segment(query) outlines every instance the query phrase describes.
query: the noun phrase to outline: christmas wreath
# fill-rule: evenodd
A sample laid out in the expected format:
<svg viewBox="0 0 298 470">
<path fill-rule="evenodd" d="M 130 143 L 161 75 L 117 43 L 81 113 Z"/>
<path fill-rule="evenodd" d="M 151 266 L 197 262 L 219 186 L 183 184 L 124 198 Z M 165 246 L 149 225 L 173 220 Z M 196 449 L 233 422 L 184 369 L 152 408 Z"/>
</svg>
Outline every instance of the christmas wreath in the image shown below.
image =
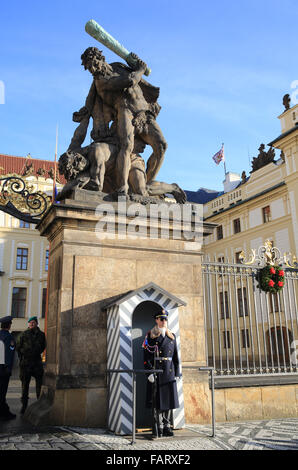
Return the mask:
<svg viewBox="0 0 298 470">
<path fill-rule="evenodd" d="M 284 272 L 280 266 L 276 265 L 272 266 L 273 265 L 267 265 L 259 271 L 258 276 L 258 280 L 259 284 L 258 286 L 261 290 L 272 293 L 275 293 L 283 289 L 284 285 Z"/>
</svg>

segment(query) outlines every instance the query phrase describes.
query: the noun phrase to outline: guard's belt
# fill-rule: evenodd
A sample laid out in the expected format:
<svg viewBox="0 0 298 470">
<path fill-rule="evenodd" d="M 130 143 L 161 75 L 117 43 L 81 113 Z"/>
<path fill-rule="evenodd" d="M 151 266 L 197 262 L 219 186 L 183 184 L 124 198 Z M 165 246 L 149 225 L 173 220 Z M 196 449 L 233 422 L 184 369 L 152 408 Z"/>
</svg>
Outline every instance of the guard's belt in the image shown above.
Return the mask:
<svg viewBox="0 0 298 470">
<path fill-rule="evenodd" d="M 155 359 L 158 361 L 163 361 L 161 360 L 168 361 L 172 360 L 172 357 L 159 357 Z"/>
</svg>

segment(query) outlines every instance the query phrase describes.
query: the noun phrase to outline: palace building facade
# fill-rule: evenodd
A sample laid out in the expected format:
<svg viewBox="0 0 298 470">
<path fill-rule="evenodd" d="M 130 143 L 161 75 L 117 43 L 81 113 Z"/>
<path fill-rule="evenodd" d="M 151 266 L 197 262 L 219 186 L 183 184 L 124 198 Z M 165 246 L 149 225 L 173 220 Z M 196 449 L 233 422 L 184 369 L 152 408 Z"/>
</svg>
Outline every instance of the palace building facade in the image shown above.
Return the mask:
<svg viewBox="0 0 298 470">
<path fill-rule="evenodd" d="M 214 191 L 201 188 L 198 192 L 186 191 L 189 201 L 204 204 L 204 221 L 217 224 L 216 230 L 210 235 L 204 239 L 205 251 L 211 258 L 219 260 L 236 260 L 242 250 L 247 251 L 263 245 L 265 240 L 269 238 L 282 250 L 298 254 L 298 104 L 280 115 L 282 134 L 269 144 L 270 148 L 267 152 L 263 143 L 260 147 L 258 156 L 253 159 L 251 174 L 247 177 L 245 171 L 240 175 L 228 171 L 223 183 L 224 187 L 223 191 Z"/>
<path fill-rule="evenodd" d="M 40 236 L 34 224 L 18 219 L 0 209 L 0 316 L 10 315 L 14 317 L 12 331 L 16 333 L 26 329 L 28 318 L 35 314 L 39 319 L 39 324 L 43 331 L 44 327 L 48 270 L 49 248 L 47 239 Z M 54 162 L 31 158 L 31 156 L 21 157 L 0 154 L 0 178 L 8 177 L 13 175 L 21 177 L 30 188 L 32 192 L 40 191 L 52 197 L 54 172 Z M 57 188 L 62 187 L 61 183 L 57 182 Z"/>
<path fill-rule="evenodd" d="M 280 115 L 281 135 L 269 143 L 269 150 L 262 144 L 259 149 L 259 154 L 252 162 L 252 168 L 249 176 L 244 172 L 240 175 L 230 172 L 225 175 L 223 191 L 201 189 L 197 192 L 187 192 L 188 200 L 204 204 L 204 221 L 217 224 L 213 233 L 204 238 L 204 253 L 203 274 L 204 286 L 206 335 L 207 339 L 206 346 L 209 364 L 214 366 L 218 374 L 222 376 L 265 373 L 288 372 L 297 372 L 298 320 L 298 275 L 294 257 L 298 254 L 298 104 Z M 258 289 L 256 264 L 260 247 L 265 246 L 267 240 L 277 249 L 282 261 L 287 253 L 286 260 L 291 264 L 285 265 L 285 281 L 284 288 L 276 294 L 266 294 Z"/>
</svg>

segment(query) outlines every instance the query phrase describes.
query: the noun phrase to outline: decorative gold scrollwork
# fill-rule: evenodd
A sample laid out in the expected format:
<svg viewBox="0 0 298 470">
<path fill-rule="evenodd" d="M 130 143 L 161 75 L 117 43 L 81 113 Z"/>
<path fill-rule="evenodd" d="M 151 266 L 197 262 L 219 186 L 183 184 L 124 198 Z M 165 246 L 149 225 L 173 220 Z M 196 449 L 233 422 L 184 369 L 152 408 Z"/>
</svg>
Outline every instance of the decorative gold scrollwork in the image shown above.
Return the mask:
<svg viewBox="0 0 298 470">
<path fill-rule="evenodd" d="M 253 264 L 255 262 L 256 258 L 256 250 L 252 249 L 254 250 L 251 250 L 250 259 L 248 260 L 247 261 L 246 256 L 244 252 L 245 251 L 241 251 L 240 255 L 239 253 L 239 258 L 242 264 L 249 265 Z"/>
<path fill-rule="evenodd" d="M 292 253 L 284 253 L 283 258 L 284 258 L 284 262 L 286 266 L 293 269 L 297 269 L 298 267 L 297 257 L 296 256 L 291 254 Z"/>
<path fill-rule="evenodd" d="M 265 241 L 264 245 L 259 247 L 258 250 L 252 249 L 248 260 L 244 251 L 241 252 L 239 256 L 240 262 L 245 265 L 252 265 L 255 263 L 261 266 L 261 265 L 265 266 L 266 265 L 273 266 L 277 264 L 284 264 L 288 267 L 293 268 L 298 268 L 297 257 L 289 253 L 285 253 L 282 257 L 280 250 L 276 247 L 274 247 L 272 241 L 268 239 Z"/>
<path fill-rule="evenodd" d="M 0 203 L 4 208 L 10 205 L 15 211 L 14 216 L 29 214 L 32 218 L 39 218 L 44 214 L 51 204 L 51 198 L 46 194 L 40 191 L 33 192 L 33 186 L 29 184 L 17 175 L 11 175 L 11 176 L 0 178 Z"/>
</svg>

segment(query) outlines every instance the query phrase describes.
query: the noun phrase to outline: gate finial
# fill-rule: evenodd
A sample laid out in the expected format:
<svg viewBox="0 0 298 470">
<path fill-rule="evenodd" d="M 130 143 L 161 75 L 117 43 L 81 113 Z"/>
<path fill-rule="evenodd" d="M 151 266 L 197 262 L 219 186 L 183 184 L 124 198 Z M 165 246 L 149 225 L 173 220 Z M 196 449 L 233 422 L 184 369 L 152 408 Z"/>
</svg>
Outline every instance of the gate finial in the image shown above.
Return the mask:
<svg viewBox="0 0 298 470">
<path fill-rule="evenodd" d="M 273 246 L 273 242 L 271 240 L 267 239 L 264 244 L 264 245 L 259 247 L 258 250 L 252 249 L 248 260 L 246 253 L 242 250 L 239 256 L 240 262 L 245 265 L 251 265 L 256 262 L 259 266 L 273 266 L 277 264 L 281 265 L 283 264 L 290 268 L 294 269 L 298 267 L 297 257 L 289 253 L 284 253 L 282 257 L 280 250 L 277 247 Z"/>
</svg>

